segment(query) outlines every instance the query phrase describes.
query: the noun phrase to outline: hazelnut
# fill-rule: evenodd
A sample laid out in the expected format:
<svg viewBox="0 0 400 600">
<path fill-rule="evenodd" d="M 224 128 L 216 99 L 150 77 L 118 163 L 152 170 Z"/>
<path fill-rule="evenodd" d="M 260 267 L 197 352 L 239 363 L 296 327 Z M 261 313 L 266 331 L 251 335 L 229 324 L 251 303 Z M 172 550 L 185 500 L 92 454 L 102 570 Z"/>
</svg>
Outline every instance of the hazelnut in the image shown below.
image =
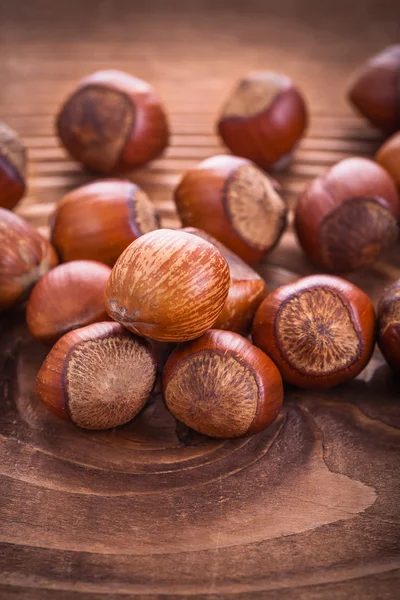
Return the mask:
<svg viewBox="0 0 400 600">
<path fill-rule="evenodd" d="M 95 171 L 107 174 L 126 171 L 145 164 L 160 155 L 167 145 L 169 135 L 166 115 L 158 97 L 148 83 L 123 72 L 115 70 L 97 71 L 83 79 L 62 108 L 57 120 L 58 134 L 64 146 L 74 158 Z"/>
<path fill-rule="evenodd" d="M 110 267 L 97 262 L 83 260 L 81 261 L 74 261 L 57 266 L 45 275 L 35 286 L 28 301 L 26 315 L 28 328 L 35 339 L 51 345 L 68 332 L 96 322 L 109 320 L 104 305 L 104 291 L 111 271 Z"/>
<path fill-rule="evenodd" d="M 397 185 L 398 189 L 400 189 L 400 132 L 390 137 L 381 147 L 375 157 L 375 159 L 392 177 Z"/>
<path fill-rule="evenodd" d="M 23 219 L 6 209 L 0 208 L 0 311 L 8 309 L 25 299 L 32 286 L 58 262 L 56 254 L 51 244 Z"/>
<path fill-rule="evenodd" d="M 315 179 L 300 197 L 297 204 L 295 218 L 295 227 L 300 242 L 309 259 L 317 265 L 328 271 L 348 271 L 355 270 L 370 264 L 396 241 L 398 232 L 397 224 L 400 208 L 396 187 L 392 179 L 384 169 L 372 161 L 361 158 L 350 158 L 341 161 L 330 169 L 326 174 Z"/>
<path fill-rule="evenodd" d="M 128 181 L 109 180 L 97 182 L 80 187 L 67 194 L 58 205 L 52 221 L 52 241 L 63 261 L 68 261 L 82 259 L 91 259 L 112 266 L 125 248 L 133 241 L 143 234 L 160 227 L 160 221 L 156 210 L 146 194 L 136 185 Z"/>
<path fill-rule="evenodd" d="M 274 187 L 275 183 L 259 169 L 246 159 L 220 154 L 202 162 L 195 168 L 188 171 L 183 177 L 175 192 L 175 200 L 183 225 L 202 229 L 216 238 L 245 261 L 251 264 L 255 263 L 272 250 L 277 243 L 286 225 L 287 209 L 286 204 Z"/>
<path fill-rule="evenodd" d="M 0 207 L 12 210 L 25 193 L 26 185 L 25 181 L 26 169 L 26 151 L 24 146 L 17 133 L 0 121 Z"/>
<path fill-rule="evenodd" d="M 233 154 L 249 159 L 264 169 L 281 168 L 289 162 L 291 151 L 302 136 L 307 124 L 307 109 L 303 97 L 287 76 L 269 71 L 251 73 L 241 80 L 228 98 L 218 122 L 218 130 L 223 140 Z"/>
<path fill-rule="evenodd" d="M 378 308 L 378 344 L 383 355 L 388 363 L 395 371 L 400 373 L 400 278 L 386 290 L 382 296 Z"/>
<path fill-rule="evenodd" d="M 400 45 L 394 45 L 389 47 L 369 60 L 355 75 L 348 94 L 350 100 L 357 110 L 376 127 L 387 133 L 393 133 L 400 129 Z"/>
<path fill-rule="evenodd" d="M 198 236 L 212 244 L 218 249 L 227 262 L 230 270 L 230 286 L 228 296 L 222 311 L 213 325 L 213 329 L 219 329 L 231 331 L 246 335 L 250 332 L 252 321 L 256 310 L 261 302 L 265 298 L 267 291 L 267 287 L 265 282 L 254 270 L 220 242 L 205 232 L 195 228 L 186 228 L 184 231 Z"/>
<path fill-rule="evenodd" d="M 129 333 L 116 323 L 107 322 L 93 324 L 67 333 L 52 347 L 37 376 L 37 395 L 44 405 L 58 416 L 66 420 L 70 419 L 74 424 L 87 429 L 107 429 L 127 423 L 139 413 L 147 401 L 154 386 L 156 378 L 156 364 L 150 343 Z"/>
<path fill-rule="evenodd" d="M 130 245 L 119 258 L 114 267 L 107 285 L 105 295 L 108 314 L 131 331 L 158 341 L 184 341 L 198 337 L 212 326 L 222 310 L 228 295 L 230 278 L 228 264 L 217 249 L 208 242 L 185 232 L 161 229 L 144 235 Z"/>
<path fill-rule="evenodd" d="M 252 334 L 254 343 L 270 356 L 280 371 L 284 380 L 299 387 L 306 388 L 328 388 L 356 377 L 367 364 L 373 351 L 375 340 L 375 313 L 371 302 L 367 295 L 354 285 L 340 278 L 326 275 L 316 275 L 303 278 L 292 284 L 282 286 L 267 296 L 258 309 L 254 318 Z"/>
<path fill-rule="evenodd" d="M 163 382 L 163 396 L 168 409 L 180 422 L 202 434 L 218 438 L 234 438 L 257 433 L 270 425 L 278 415 L 283 401 L 283 391 L 282 380 L 278 370 L 271 360 L 260 350 L 239 334 L 218 330 L 209 330 L 200 338 L 180 345 L 172 353 L 164 369 Z"/>
</svg>

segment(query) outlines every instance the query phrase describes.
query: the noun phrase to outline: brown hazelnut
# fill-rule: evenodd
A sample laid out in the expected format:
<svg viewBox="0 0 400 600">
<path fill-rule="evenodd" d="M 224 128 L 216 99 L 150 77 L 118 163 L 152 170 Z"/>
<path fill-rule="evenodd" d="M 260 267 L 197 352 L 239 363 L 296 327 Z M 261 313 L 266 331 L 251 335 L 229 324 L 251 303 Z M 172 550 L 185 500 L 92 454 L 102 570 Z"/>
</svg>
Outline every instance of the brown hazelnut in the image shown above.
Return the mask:
<svg viewBox="0 0 400 600">
<path fill-rule="evenodd" d="M 398 232 L 397 222 L 400 212 L 399 200 L 395 184 L 386 171 L 374 162 L 364 158 L 350 158 L 341 161 L 330 169 L 326 174 L 315 179 L 300 197 L 297 204 L 295 218 L 295 227 L 300 242 L 309 259 L 318 266 L 329 271 L 349 271 L 358 269 L 370 264 L 396 241 Z"/>
<path fill-rule="evenodd" d="M 244 335 L 249 333 L 255 312 L 267 293 L 267 287 L 265 282 L 254 270 L 220 242 L 205 232 L 195 228 L 186 228 L 184 231 L 198 236 L 212 244 L 218 249 L 227 262 L 230 270 L 230 286 L 228 296 L 222 311 L 213 325 L 214 329 L 228 330 Z"/>
<path fill-rule="evenodd" d="M 64 146 L 74 158 L 95 171 L 107 174 L 126 171 L 145 164 L 160 155 L 167 145 L 169 135 L 166 115 L 158 97 L 148 83 L 123 72 L 112 70 L 95 72 L 81 81 L 76 89 L 63 106 L 57 120 L 58 134 Z"/>
<path fill-rule="evenodd" d="M 316 275 L 300 279 L 292 284 L 282 286 L 267 296 L 258 309 L 254 318 L 252 335 L 254 343 L 260 348 L 275 362 L 285 381 L 303 388 L 328 388 L 356 377 L 367 364 L 372 354 L 375 342 L 375 314 L 371 301 L 365 293 L 354 285 L 340 278 L 326 275 Z"/>
<path fill-rule="evenodd" d="M 397 185 L 398 189 L 400 189 L 400 132 L 390 137 L 381 147 L 375 157 L 375 159 L 391 176 Z"/>
<path fill-rule="evenodd" d="M 378 345 L 388 364 L 392 367 L 394 371 L 400 373 L 400 278 L 386 290 L 382 296 L 378 308 Z"/>
<path fill-rule="evenodd" d="M 387 133 L 393 133 L 400 129 L 400 45 L 393 45 L 373 57 L 356 73 L 349 89 L 349 99 L 359 112 L 378 128 Z"/>
<path fill-rule="evenodd" d="M 26 173 L 26 151 L 24 146 L 17 133 L 10 128 L 4 123 L 0 121 L 0 207 L 6 208 L 12 210 L 25 193 L 26 187 L 25 179 Z"/>
<path fill-rule="evenodd" d="M 141 236 L 127 248 L 116 262 L 107 285 L 105 294 L 107 311 L 110 316 L 131 331 L 158 341 L 184 341 L 198 337 L 212 326 L 222 310 L 228 295 L 230 278 L 228 264 L 217 249 L 206 241 L 185 232 L 161 229 Z"/>
<path fill-rule="evenodd" d="M 60 417 L 86 429 L 105 429 L 115 427 L 126 423 L 135 417 L 145 405 L 155 384 L 157 367 L 153 352 L 148 342 L 129 333 L 116 323 L 108 322 L 92 324 L 67 333 L 52 347 L 37 376 L 37 395 L 45 406 Z"/>
<path fill-rule="evenodd" d="M 58 260 L 55 251 L 49 242 L 37 232 L 34 228 L 21 218 L 8 210 L 0 208 L 0 311 L 5 310 L 24 300 L 32 287 L 38 280 L 57 264 Z"/>
<path fill-rule="evenodd" d="M 67 194 L 58 205 L 52 221 L 52 242 L 63 261 L 86 259 L 96 260 L 112 267 L 118 257 L 127 246 L 141 235 L 159 227 L 160 221 L 156 210 L 146 194 L 136 185 L 128 181 L 109 180 L 97 182 L 80 187 Z"/>
<path fill-rule="evenodd" d="M 104 305 L 104 292 L 111 270 L 109 266 L 93 261 L 74 261 L 59 265 L 46 274 L 35 286 L 28 301 L 26 315 L 28 328 L 34 338 L 51 345 L 69 331 L 97 322 L 109 320 Z"/>
<path fill-rule="evenodd" d="M 254 434 L 268 427 L 278 416 L 283 401 L 283 391 L 282 380 L 278 370 L 271 360 L 261 351 L 240 335 L 227 331 L 209 330 L 200 338 L 180 345 L 172 353 L 164 369 L 163 382 L 163 396 L 168 409 L 181 422 L 202 434 L 218 438 L 234 438 Z"/>
<path fill-rule="evenodd" d="M 284 167 L 290 161 L 290 154 L 296 144 L 302 136 L 307 125 L 307 110 L 304 99 L 288 77 L 284 75 L 267 71 L 251 73 L 241 80 L 228 98 L 218 122 L 218 130 L 223 140 L 233 154 L 249 159 L 264 169 Z"/>
<path fill-rule="evenodd" d="M 175 199 L 179 215 L 185 227 L 195 227 L 203 230 L 212 235 L 249 264 L 255 263 L 272 250 L 279 240 L 286 225 L 287 209 L 286 204 L 274 187 L 275 183 L 259 169 L 246 159 L 220 154 L 202 162 L 195 168 L 188 171 L 183 177 L 175 192 Z"/>
</svg>

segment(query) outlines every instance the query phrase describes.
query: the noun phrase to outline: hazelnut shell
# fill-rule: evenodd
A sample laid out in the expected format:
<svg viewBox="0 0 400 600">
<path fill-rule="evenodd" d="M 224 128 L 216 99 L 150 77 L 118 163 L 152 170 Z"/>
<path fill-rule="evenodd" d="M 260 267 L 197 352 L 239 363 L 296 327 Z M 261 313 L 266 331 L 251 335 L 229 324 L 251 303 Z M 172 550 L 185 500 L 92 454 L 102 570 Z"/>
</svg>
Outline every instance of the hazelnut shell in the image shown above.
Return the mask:
<svg viewBox="0 0 400 600">
<path fill-rule="evenodd" d="M 80 187 L 67 194 L 59 203 L 52 219 L 52 228 L 51 239 L 63 261 L 67 261 L 85 259 L 98 261 L 113 267 L 116 260 L 129 244 L 143 234 L 158 228 L 160 224 L 158 213 L 145 193 L 136 185 L 128 181 L 116 180 L 103 180 Z"/>
<path fill-rule="evenodd" d="M 64 146 L 73 157 L 95 171 L 107 174 L 122 172 L 141 166 L 160 155 L 168 144 L 169 134 L 166 115 L 159 99 L 152 88 L 147 82 L 115 69 L 96 72 L 83 79 L 78 85 L 76 90 L 66 101 L 57 118 L 57 126 L 58 134 Z"/>
<path fill-rule="evenodd" d="M 69 331 L 97 322 L 109 320 L 104 305 L 104 291 L 112 268 L 98 262 L 85 260 L 83 261 L 73 261 L 59 265 L 47 273 L 36 285 L 33 289 L 28 302 L 26 314 L 28 328 L 34 338 L 47 344 L 52 345 L 61 337 Z"/>
<path fill-rule="evenodd" d="M 276 190 L 276 183 L 246 159 L 225 155 L 219 155 L 203 161 L 195 168 L 188 171 L 183 177 L 175 192 L 175 199 L 179 215 L 185 227 L 193 227 L 204 230 L 221 242 L 246 262 L 252 264 L 256 263 L 276 246 L 286 225 L 287 205 Z"/>
<path fill-rule="evenodd" d="M 178 346 L 172 353 L 165 366 L 163 378 L 163 396 L 168 408 L 175 417 L 189 427 L 203 434 L 219 438 L 233 438 L 257 433 L 271 424 L 279 414 L 283 398 L 283 389 L 281 377 L 278 370 L 270 359 L 260 350 L 243 337 L 235 333 L 213 329 L 208 331 L 198 339 Z"/>
<path fill-rule="evenodd" d="M 388 134 L 394 133 L 400 129 L 400 45 L 393 45 L 373 57 L 356 73 L 350 86 L 348 94 L 351 102 L 359 112 L 375 126 Z"/>
<path fill-rule="evenodd" d="M 395 182 L 400 191 L 400 132 L 390 137 L 381 147 L 375 156 L 375 160 L 388 172 Z"/>
<path fill-rule="evenodd" d="M 372 161 L 364 158 L 350 158 L 341 161 L 331 168 L 326 174 L 315 179 L 298 199 L 295 215 L 295 229 L 301 245 L 310 260 L 318 266 L 328 271 L 350 271 L 369 265 L 397 240 L 397 222 L 400 212 L 399 198 L 394 181 L 384 169 Z"/>
<path fill-rule="evenodd" d="M 394 283 L 384 292 L 378 306 L 378 344 L 381 351 L 388 363 L 396 373 L 400 373 L 400 279 Z"/>
<path fill-rule="evenodd" d="M 267 293 L 267 287 L 265 281 L 259 276 L 257 272 L 231 251 L 220 242 L 205 232 L 195 228 L 187 228 L 182 231 L 196 235 L 214 245 L 221 253 L 227 261 L 230 271 L 230 286 L 228 296 L 222 311 L 213 325 L 213 329 L 229 330 L 246 336 L 250 331 L 252 322 L 255 312 Z"/>
<path fill-rule="evenodd" d="M 26 188 L 25 178 L 26 174 L 26 151 L 24 146 L 17 133 L 2 122 L 0 122 L 0 207 L 12 210 L 23 196 L 25 192 Z"/>
<path fill-rule="evenodd" d="M 21 218 L 8 210 L 0 208 L 0 311 L 8 309 L 26 299 L 28 294 L 35 283 L 52 268 L 58 263 L 57 256 L 52 245 L 29 224 Z"/>
<path fill-rule="evenodd" d="M 81 427 L 88 429 L 106 429 L 124 424 L 136 416 L 145 405 L 155 384 L 157 367 L 151 346 L 148 342 L 129 333 L 117 323 L 107 322 L 93 324 L 67 333 L 51 349 L 38 374 L 36 391 L 39 398 L 46 407 L 62 419 L 69 420 Z"/>
<path fill-rule="evenodd" d="M 374 348 L 376 324 L 373 306 L 367 295 L 354 285 L 340 278 L 326 275 L 316 275 L 302 278 L 292 284 L 282 286 L 267 296 L 258 309 L 254 318 L 252 334 L 254 344 L 263 350 L 275 363 L 280 371 L 284 381 L 303 388 L 329 388 L 356 377 L 369 361 Z"/>
<path fill-rule="evenodd" d="M 271 72 L 258 72 L 250 74 L 238 83 L 227 102 L 218 121 L 218 131 L 223 140 L 233 154 L 244 157 L 252 161 L 263 169 L 278 168 L 286 164 L 294 147 L 304 133 L 307 123 L 307 108 L 303 98 L 290 79 L 284 75 Z"/>
<path fill-rule="evenodd" d="M 206 241 L 185 232 L 161 229 L 141 236 L 124 251 L 113 268 L 105 293 L 107 313 L 115 320 L 134 333 L 159 341 L 174 342 L 189 340 L 199 336 L 212 326 L 222 310 L 228 295 L 230 279 L 228 264 L 219 251 Z"/>
</svg>

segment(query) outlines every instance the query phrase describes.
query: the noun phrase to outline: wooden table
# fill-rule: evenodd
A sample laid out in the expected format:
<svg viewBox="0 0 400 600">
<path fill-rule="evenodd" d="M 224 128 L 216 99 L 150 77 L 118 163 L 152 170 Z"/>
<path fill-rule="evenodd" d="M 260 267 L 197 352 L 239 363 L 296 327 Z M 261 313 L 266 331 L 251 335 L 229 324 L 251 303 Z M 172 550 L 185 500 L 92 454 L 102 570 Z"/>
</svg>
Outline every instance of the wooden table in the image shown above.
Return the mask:
<svg viewBox="0 0 400 600">
<path fill-rule="evenodd" d="M 43 600 L 180 599 L 383 599 L 399 597 L 400 573 L 399 483 L 400 389 L 377 351 L 364 373 L 350 384 L 323 393 L 287 390 L 283 412 L 271 429 L 250 439 L 220 442 L 197 437 L 178 429 L 157 395 L 135 422 L 110 432 L 84 432 L 52 417 L 39 405 L 34 392 L 35 376 L 47 350 L 28 337 L 21 311 L 0 320 L 0 597 Z M 29 193 L 15 211 L 46 233 L 49 215 L 64 192 L 92 178 L 64 153 L 54 136 L 53 123 L 58 106 L 80 77 L 100 68 L 120 68 L 153 82 L 169 109 L 173 143 L 163 157 L 131 175 L 159 207 L 164 227 L 178 226 L 171 194 L 183 171 L 207 156 L 225 151 L 213 131 L 218 108 L 236 79 L 251 69 L 270 68 L 288 73 L 309 98 L 311 125 L 288 170 L 277 175 L 290 205 L 307 182 L 335 162 L 350 155 L 372 156 L 382 140 L 381 135 L 353 113 L 344 97 L 350 72 L 365 58 L 400 38 L 399 8 L 396 0 L 343 1 L 295 0 L 230 2 L 95 1 L 71 0 L 67 2 L 0 0 L 0 117 L 20 133 L 29 148 Z M 259 268 L 271 288 L 313 271 L 300 251 L 290 228 L 276 252 Z M 370 269 L 350 277 L 376 300 L 386 284 L 400 275 L 400 248 Z"/>
</svg>

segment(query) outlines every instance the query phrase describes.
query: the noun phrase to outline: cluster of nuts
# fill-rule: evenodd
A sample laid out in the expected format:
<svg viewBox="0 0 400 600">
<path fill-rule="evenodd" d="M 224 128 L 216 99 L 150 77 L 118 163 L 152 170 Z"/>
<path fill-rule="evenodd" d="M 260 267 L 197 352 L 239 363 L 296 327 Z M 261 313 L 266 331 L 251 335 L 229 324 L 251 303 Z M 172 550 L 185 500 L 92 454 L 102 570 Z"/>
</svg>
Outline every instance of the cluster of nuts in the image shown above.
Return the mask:
<svg viewBox="0 0 400 600">
<path fill-rule="evenodd" d="M 384 356 L 393 369 L 400 372 L 400 279 L 382 295 L 377 318 L 370 300 L 358 287 L 335 275 L 308 276 L 268 294 L 265 282 L 252 267 L 272 251 L 286 227 L 288 210 L 278 183 L 262 170 L 285 165 L 307 125 L 307 109 L 302 95 L 286 76 L 264 71 L 244 78 L 228 98 L 218 122 L 219 134 L 234 155 L 213 156 L 187 172 L 175 190 L 175 202 L 183 227 L 179 230 L 161 229 L 159 215 L 145 192 L 129 180 L 107 179 L 73 190 L 60 201 L 51 220 L 51 243 L 11 211 L 25 191 L 25 150 L 16 133 L 0 125 L 0 249 L 0 312 L 27 300 L 26 323 L 33 337 L 51 347 L 37 378 L 37 396 L 51 411 L 83 428 L 98 429 L 119 426 L 135 417 L 146 403 L 162 370 L 162 394 L 167 407 L 178 420 L 203 434 L 219 438 L 238 437 L 255 433 L 270 425 L 281 411 L 283 382 L 305 388 L 327 388 L 352 379 L 367 365 L 377 340 Z M 383 145 L 374 161 L 360 158 L 345 159 L 312 182 L 297 201 L 294 227 L 302 248 L 313 263 L 329 273 L 353 271 L 369 264 L 398 240 L 400 168 L 400 131 Z M 116 71 L 101 71 L 84 79 L 62 108 L 56 122 L 60 139 L 71 155 L 92 170 L 111 176 L 144 164 L 158 156 L 168 144 L 168 121 L 158 97 L 146 82 Z M 371 61 L 354 81 L 350 99 L 371 122 L 389 133 L 399 130 L 400 87 L 400 47 L 393 47 Z M 166 362 L 156 360 L 165 341 L 171 351 Z"/>
</svg>

